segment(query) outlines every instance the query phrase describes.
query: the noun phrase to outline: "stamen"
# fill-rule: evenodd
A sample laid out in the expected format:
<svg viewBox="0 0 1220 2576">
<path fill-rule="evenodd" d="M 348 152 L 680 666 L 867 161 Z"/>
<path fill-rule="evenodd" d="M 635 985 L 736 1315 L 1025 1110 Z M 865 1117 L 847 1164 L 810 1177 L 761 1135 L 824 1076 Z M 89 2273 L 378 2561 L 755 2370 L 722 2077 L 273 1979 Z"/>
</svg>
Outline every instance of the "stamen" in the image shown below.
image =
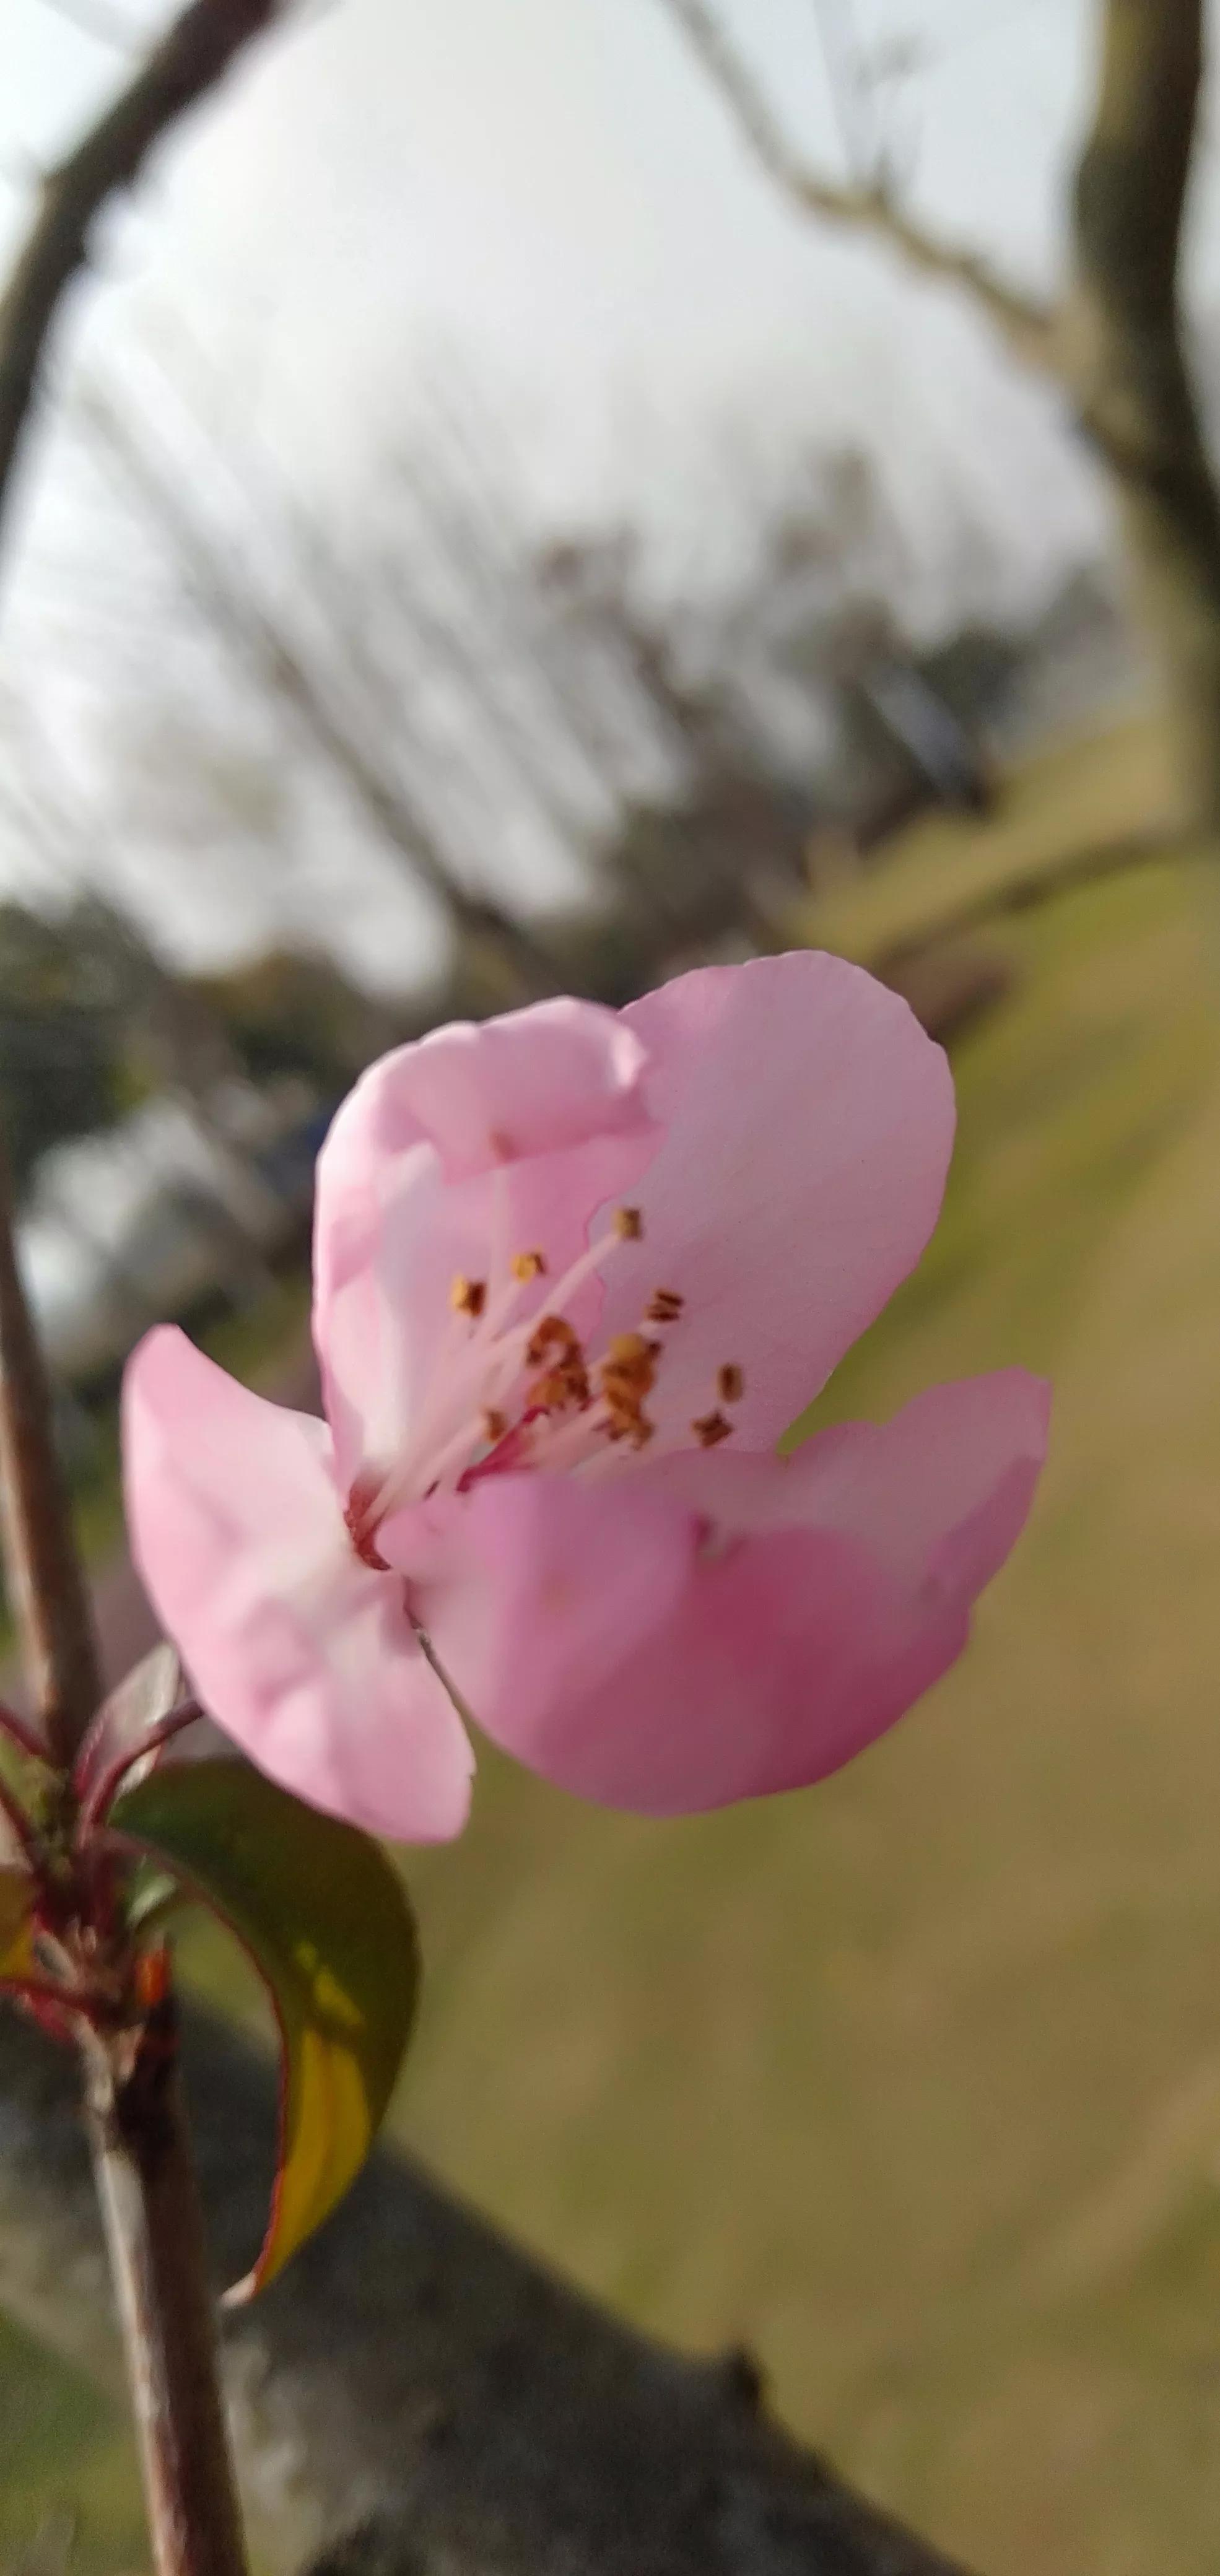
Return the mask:
<svg viewBox="0 0 1220 2576">
<path fill-rule="evenodd" d="M 476 1320 L 483 1314 L 486 1301 L 486 1282 L 469 1279 L 462 1274 L 457 1274 L 453 1279 L 450 1290 L 450 1304 L 454 1311 Z"/>
<path fill-rule="evenodd" d="M 563 1316 L 548 1312 L 537 1321 L 526 1346 L 525 1357 L 527 1365 L 536 1368 L 545 1362 L 553 1350 L 571 1355 L 580 1353 L 581 1345 L 573 1328 Z"/>
<path fill-rule="evenodd" d="M 366 1563 L 381 1565 L 375 1541 L 379 1525 L 400 1503 L 453 1486 L 463 1492 L 477 1478 L 509 1467 L 611 1464 L 615 1446 L 643 1449 L 655 1434 L 644 1406 L 655 1380 L 662 1344 L 643 1330 L 615 1335 L 595 1364 L 565 1310 L 623 1242 L 640 1241 L 644 1228 L 640 1209 L 620 1207 L 599 1240 L 588 1245 L 558 1278 L 550 1279 L 547 1254 L 536 1246 L 510 1254 L 508 1192 L 497 1174 L 487 1272 L 482 1279 L 456 1274 L 449 1289 L 450 1321 L 412 1436 L 395 1462 L 354 1499 L 349 1524 L 354 1545 Z M 677 1290 L 656 1290 L 644 1322 L 675 1322 L 684 1305 Z M 547 1311 L 512 1320 L 519 1301 L 532 1305 L 529 1288 L 547 1278 Z"/>
<path fill-rule="evenodd" d="M 743 1369 L 737 1364 L 724 1364 L 719 1368 L 717 1376 L 717 1387 L 719 1398 L 723 1404 L 731 1404 L 740 1401 L 744 1393 L 745 1382 Z"/>
<path fill-rule="evenodd" d="M 714 1447 L 732 1434 L 732 1426 L 722 1412 L 713 1411 L 703 1417 L 693 1420 L 690 1426 L 700 1446 L 704 1448 Z"/>
<path fill-rule="evenodd" d="M 612 1337 L 607 1351 L 607 1365 L 616 1372 L 642 1372 L 647 1368 L 651 1382 L 652 1371 L 651 1364 L 659 1352 L 660 1345 L 637 1332 L 630 1332 Z"/>
<path fill-rule="evenodd" d="M 634 1447 L 643 1447 L 655 1429 L 643 1410 L 644 1400 L 655 1384 L 656 1360 L 661 1345 L 636 1332 L 613 1336 L 599 1371 L 601 1397 L 607 1409 L 607 1433 L 611 1441 L 629 1440 Z"/>
<path fill-rule="evenodd" d="M 549 1413 L 575 1408 L 582 1411 L 590 1403 L 590 1390 L 587 1372 L 581 1360 L 574 1360 L 542 1375 L 529 1390 L 529 1402 Z"/>
</svg>

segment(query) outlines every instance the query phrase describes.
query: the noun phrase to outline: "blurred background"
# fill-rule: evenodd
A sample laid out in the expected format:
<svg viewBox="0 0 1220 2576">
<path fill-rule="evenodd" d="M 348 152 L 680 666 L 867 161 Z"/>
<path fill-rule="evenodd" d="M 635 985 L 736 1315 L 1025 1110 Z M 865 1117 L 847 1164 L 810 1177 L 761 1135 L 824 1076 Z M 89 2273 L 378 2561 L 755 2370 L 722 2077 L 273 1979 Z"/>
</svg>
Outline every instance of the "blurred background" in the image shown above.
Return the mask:
<svg viewBox="0 0 1220 2576">
<path fill-rule="evenodd" d="M 1101 0 L 327 0 L 290 10 L 94 229 L 91 268 L 58 317 L 4 526 L 0 574 L 0 1095 L 22 1195 L 22 1255 L 47 1342 L 108 1661 L 121 1672 L 151 1633 L 122 1545 L 114 1405 L 124 1353 L 166 1314 L 271 1393 L 310 1401 L 306 1267 L 312 1161 L 332 1108 L 364 1062 L 405 1035 L 559 987 L 619 1002 L 685 964 L 803 942 L 840 948 L 887 977 L 953 1052 L 962 1129 L 945 1222 L 923 1267 L 822 1397 L 815 1417 L 888 1412 L 929 1379 L 1021 1361 L 1056 1378 L 1055 1456 L 1029 1536 L 982 1609 L 972 1652 L 898 1733 L 818 1792 L 675 1827 L 587 1812 L 488 1755 L 468 1837 L 410 1864 L 431 1975 L 397 2131 L 497 2220 L 650 2329 L 698 2347 L 748 2343 L 785 2418 L 873 2494 L 992 2576 L 1204 2576 L 1220 2549 L 1220 1034 L 1219 806 L 1165 605 L 1147 622 L 1149 513 L 1111 420 L 1054 337 L 1069 270 L 1071 177 L 1097 101 Z M 0 2564 L 38 2576 L 139 2567 L 144 2543 L 121 2409 L 0 2316 Z M 16 261 L 39 185 L 122 85 L 171 13 L 148 0 L 4 0 L 0 90 L 0 257 Z M 1220 396 L 1220 213 L 1212 95 L 1202 91 L 1184 261 L 1189 354 L 1205 436 Z M 218 1943 L 188 1939 L 193 1973 L 246 2009 Z"/>
</svg>

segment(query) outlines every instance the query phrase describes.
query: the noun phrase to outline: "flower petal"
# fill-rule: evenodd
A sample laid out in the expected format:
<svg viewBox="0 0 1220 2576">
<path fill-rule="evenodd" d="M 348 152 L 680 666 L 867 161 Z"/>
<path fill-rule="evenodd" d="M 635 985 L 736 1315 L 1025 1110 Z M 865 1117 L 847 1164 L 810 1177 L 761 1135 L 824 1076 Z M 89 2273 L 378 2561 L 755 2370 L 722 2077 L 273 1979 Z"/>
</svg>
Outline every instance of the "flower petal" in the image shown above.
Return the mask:
<svg viewBox="0 0 1220 2576">
<path fill-rule="evenodd" d="M 502 1478 L 473 1496 L 470 1530 L 481 1559 L 478 1620 L 442 1617 L 445 1656 L 479 1721 L 499 1743 L 555 1782 L 597 1801 L 655 1815 L 689 1812 L 815 1782 L 871 1743 L 957 1658 L 968 1638 L 970 1602 L 1009 1552 L 1027 1513 L 1045 1445 L 1047 1390 L 1017 1371 L 926 1393 L 885 1426 L 856 1425 L 829 1433 L 792 1461 L 713 1454 L 670 1459 L 613 1480 Z"/>
<path fill-rule="evenodd" d="M 383 1058 L 363 1076 L 336 1116 L 319 1160 L 315 1224 L 315 1336 L 341 1477 L 349 1483 L 360 1465 L 385 1463 L 403 1445 L 453 1328 L 448 1291 L 456 1274 L 502 1286 L 513 1253 L 542 1248 L 553 1276 L 584 1250 L 594 1210 L 633 1181 L 656 1145 L 641 1087 L 645 1051 L 616 1013 L 591 1004 L 556 999 L 481 1025 L 453 1024 Z M 582 1313 L 595 1309 L 600 1291 L 593 1280 Z"/>
<path fill-rule="evenodd" d="M 862 1540 L 896 1582 L 925 1585 L 943 1597 L 971 1601 L 999 1570 L 1024 1526 L 1046 1453 L 1052 1392 L 1047 1382 L 1017 1368 L 927 1388 L 882 1426 L 862 1423 L 836 1428 L 808 1441 L 784 1467 L 801 1494 L 801 1510 Z"/>
<path fill-rule="evenodd" d="M 632 1003 L 623 1015 L 648 1052 L 647 1096 L 663 1136 L 635 1193 L 644 1212 L 644 1240 L 626 1248 L 608 1275 L 605 1330 L 632 1329 L 658 1286 L 685 1298 L 682 1320 L 665 1329 L 665 1355 L 650 1411 L 667 1437 L 689 1438 L 689 1423 L 715 1403 L 718 1368 L 731 1362 L 744 1370 L 745 1395 L 732 1417 L 743 1444 L 764 1449 L 782 1434 L 921 1255 L 939 1211 L 955 1126 L 952 1081 L 943 1051 L 929 1040 L 903 1001 L 859 968 L 833 956 L 801 952 L 691 973 Z"/>
<path fill-rule="evenodd" d="M 398 1563 L 416 1568 L 411 1594 L 445 1669 L 484 1730 L 539 1770 L 550 1772 L 541 1748 L 587 1695 L 596 1700 L 636 1646 L 678 1614 L 689 1575 L 698 1525 L 686 1505 L 649 1490 L 643 1479 L 601 1482 L 532 1472 L 491 1477 L 465 1496 L 443 1499 L 383 1533 Z M 431 1544 L 418 1525 L 430 1520 L 434 1529 Z"/>
<path fill-rule="evenodd" d="M 343 1525 L 324 1425 L 261 1400 L 230 1378 L 171 1327 L 147 1335 L 128 1363 L 124 1388 L 124 1482 L 134 1558 L 158 1613 L 189 1667 L 201 1699 L 224 1730 L 271 1777 L 312 1803 L 392 1839 L 447 1840 L 466 1820 L 473 1759 L 465 1732 L 412 1634 L 398 1578 L 370 1571 L 355 1558 Z"/>
<path fill-rule="evenodd" d="M 513 1161 L 555 1152 L 608 1133 L 642 1131 L 649 1123 L 641 1091 L 645 1049 L 619 1014 L 600 1005 L 565 997 L 553 999 L 480 1023 L 450 1023 L 387 1056 L 367 1072 L 336 1121 L 331 1137 L 342 1147 L 345 1123 L 362 1128 L 379 1154 L 395 1154 L 423 1138 L 435 1147 L 447 1180 L 463 1179 Z"/>
<path fill-rule="evenodd" d="M 1048 1383 L 1016 1368 L 927 1388 L 884 1424 L 848 1423 L 815 1435 L 786 1459 L 732 1449 L 660 1459 L 648 1470 L 655 1484 L 736 1535 L 761 1534 L 798 1523 L 833 1528 L 865 1545 L 893 1580 L 912 1588 L 929 1581 L 971 1598 L 993 1577 L 1021 1532 L 1046 1452 L 1051 1394 Z"/>
</svg>

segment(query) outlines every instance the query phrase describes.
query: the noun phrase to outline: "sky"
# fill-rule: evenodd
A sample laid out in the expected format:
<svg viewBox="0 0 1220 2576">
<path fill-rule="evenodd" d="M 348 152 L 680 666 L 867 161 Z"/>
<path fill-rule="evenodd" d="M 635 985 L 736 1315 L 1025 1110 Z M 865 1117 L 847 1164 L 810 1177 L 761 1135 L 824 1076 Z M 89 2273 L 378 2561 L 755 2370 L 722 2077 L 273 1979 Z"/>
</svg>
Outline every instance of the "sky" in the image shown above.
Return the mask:
<svg viewBox="0 0 1220 2576">
<path fill-rule="evenodd" d="M 261 442 L 296 487 L 358 517 L 376 458 L 439 350 L 455 350 L 501 426 L 506 452 L 552 517 L 625 505 L 658 522 L 686 511 L 688 543 L 714 542 L 698 452 L 716 439 L 767 458 L 805 441 L 860 436 L 877 449 L 912 537 L 933 567 L 964 507 L 996 536 L 1013 593 L 1031 598 L 1099 539 L 1103 516 L 1089 470 L 1049 390 L 1025 377 L 951 291 L 915 285 L 889 254 L 800 220 L 761 174 L 658 0 L 308 0 L 287 26 L 247 57 L 220 94 L 164 147 L 134 202 L 106 222 L 90 280 L 74 294 L 56 354 L 121 376 L 133 353 L 205 383 L 222 426 Z M 890 91 L 886 129 L 917 207 L 1028 284 L 1052 290 L 1062 272 L 1064 191 L 1089 87 L 1093 0 L 719 0 L 722 18 L 812 160 L 842 172 L 844 149 L 825 49 L 847 39 L 866 60 L 913 36 L 922 68 Z M 54 158 L 116 84 L 125 57 L 111 37 L 163 22 L 159 0 L 5 0 L 0 108 L 0 258 L 17 238 L 34 168 Z M 1197 221 L 1199 290 L 1220 300 L 1220 231 L 1209 181 Z M 24 495 L 42 498 L 43 449 L 31 444 Z"/>
<path fill-rule="evenodd" d="M 342 481 L 359 472 L 362 446 L 400 399 L 420 333 L 452 337 L 506 403 L 542 478 L 574 498 L 654 471 L 667 442 L 712 408 L 834 431 L 882 422 L 900 476 L 933 478 L 939 450 L 989 493 L 998 413 L 1012 410 L 1012 448 L 1053 445 L 1047 410 L 949 294 L 915 289 L 884 254 L 808 226 L 782 206 L 747 154 L 659 0 L 317 0 L 241 66 L 222 93 L 163 152 L 133 211 L 107 227 L 107 284 L 73 320 L 90 343 L 183 330 L 293 468 Z M 1087 87 L 1088 0 L 855 0 L 822 0 L 826 18 L 853 27 L 865 55 L 911 31 L 926 45 L 927 65 L 895 104 L 892 123 L 919 204 L 1032 282 L 1050 284 L 1059 264 L 1063 175 Z M 155 24 L 163 12 L 140 0 L 5 0 L 0 225 L 20 219 L 22 164 L 53 156 L 114 81 L 122 56 L 84 26 Z M 794 130 L 823 167 L 843 163 L 815 0 L 721 0 L 723 16 Z"/>
</svg>

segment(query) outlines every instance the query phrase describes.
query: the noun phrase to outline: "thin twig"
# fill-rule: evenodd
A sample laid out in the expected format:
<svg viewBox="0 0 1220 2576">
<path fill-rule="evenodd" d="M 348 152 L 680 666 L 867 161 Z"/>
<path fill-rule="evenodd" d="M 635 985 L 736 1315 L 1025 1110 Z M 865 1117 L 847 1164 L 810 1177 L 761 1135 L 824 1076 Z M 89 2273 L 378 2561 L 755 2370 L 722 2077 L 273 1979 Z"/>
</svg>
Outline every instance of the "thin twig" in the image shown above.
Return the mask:
<svg viewBox="0 0 1220 2576">
<path fill-rule="evenodd" d="M 870 233 L 899 252 L 912 267 L 963 289 L 985 311 L 1023 360 L 1057 373 L 1057 308 L 1003 281 L 981 255 L 935 234 L 897 202 L 883 174 L 844 184 L 828 179 L 807 161 L 789 137 L 760 85 L 728 37 L 708 0 L 662 0 L 713 81 L 760 166 L 801 212 Z"/>
</svg>

